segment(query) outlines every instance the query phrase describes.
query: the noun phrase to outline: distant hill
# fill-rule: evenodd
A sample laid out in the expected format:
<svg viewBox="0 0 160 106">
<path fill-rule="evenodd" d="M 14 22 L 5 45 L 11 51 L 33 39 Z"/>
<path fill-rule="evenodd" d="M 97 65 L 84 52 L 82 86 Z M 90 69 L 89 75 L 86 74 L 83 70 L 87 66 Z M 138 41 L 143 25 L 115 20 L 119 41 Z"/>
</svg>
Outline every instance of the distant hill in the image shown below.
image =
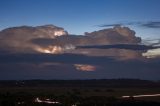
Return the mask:
<svg viewBox="0 0 160 106">
<path fill-rule="evenodd" d="M 15 80 L 1 80 L 0 83 L 0 87 L 6 87 L 10 86 L 11 87 L 21 86 L 25 87 L 23 86 L 30 87 L 121 87 L 119 88 L 124 87 L 160 87 L 160 82 L 149 81 L 147 80 L 131 79 L 93 79 L 89 80 L 17 80 L 19 81 Z"/>
</svg>

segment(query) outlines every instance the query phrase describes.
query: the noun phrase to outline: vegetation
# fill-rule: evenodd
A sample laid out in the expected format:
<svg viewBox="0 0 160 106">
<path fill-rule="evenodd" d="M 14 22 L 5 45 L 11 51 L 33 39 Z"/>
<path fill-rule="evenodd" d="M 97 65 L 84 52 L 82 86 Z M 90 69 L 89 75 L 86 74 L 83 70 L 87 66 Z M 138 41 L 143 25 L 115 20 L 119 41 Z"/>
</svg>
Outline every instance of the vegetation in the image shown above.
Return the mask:
<svg viewBox="0 0 160 106">
<path fill-rule="evenodd" d="M 15 81 L 0 81 L 0 106 L 46 106 L 50 105 L 55 106 L 138 106 L 136 105 L 141 106 L 143 105 L 148 106 L 154 105 L 156 106 L 160 105 L 160 97 L 156 97 L 132 98 L 134 97 L 126 98 L 122 98 L 122 96 L 126 95 L 130 95 L 130 96 L 134 95 L 143 94 L 149 94 L 160 93 L 160 86 L 159 82 L 146 81 L 142 80 L 120 79 L 118 80 L 37 80 Z M 36 102 L 37 97 L 41 100 L 47 102 Z M 50 101 L 53 102 L 53 101 L 57 101 L 59 103 L 52 104 L 54 103 L 46 103 Z"/>
</svg>

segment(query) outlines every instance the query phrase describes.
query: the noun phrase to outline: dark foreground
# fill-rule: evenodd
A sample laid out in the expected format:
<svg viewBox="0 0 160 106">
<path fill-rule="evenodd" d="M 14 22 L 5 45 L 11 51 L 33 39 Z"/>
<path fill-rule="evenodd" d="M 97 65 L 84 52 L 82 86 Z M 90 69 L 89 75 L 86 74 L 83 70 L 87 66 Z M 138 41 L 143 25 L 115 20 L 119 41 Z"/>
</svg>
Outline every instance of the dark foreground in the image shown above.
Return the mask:
<svg viewBox="0 0 160 106">
<path fill-rule="evenodd" d="M 132 97 L 135 95 L 143 95 L 156 94 L 160 94 L 160 83 L 159 81 L 155 82 L 143 80 L 123 79 L 112 80 L 114 79 L 110 80 L 34 80 L 12 81 L 0 81 L 0 106 L 160 106 L 160 96 L 142 97 Z M 130 96 L 128 98 L 124 98 L 121 96 L 126 96 L 126 95 Z"/>
</svg>

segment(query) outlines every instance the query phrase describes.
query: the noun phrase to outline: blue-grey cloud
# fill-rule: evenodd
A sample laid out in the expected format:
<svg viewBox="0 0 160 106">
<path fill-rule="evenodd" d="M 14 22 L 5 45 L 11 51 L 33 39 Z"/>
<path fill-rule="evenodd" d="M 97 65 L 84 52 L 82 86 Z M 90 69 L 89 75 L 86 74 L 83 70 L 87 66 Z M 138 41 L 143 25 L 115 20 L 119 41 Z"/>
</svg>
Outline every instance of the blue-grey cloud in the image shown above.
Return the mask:
<svg viewBox="0 0 160 106">
<path fill-rule="evenodd" d="M 109 27 L 122 26 L 127 26 L 131 25 L 132 26 L 133 25 L 141 27 L 152 28 L 160 28 L 160 21 L 149 21 L 145 22 L 141 21 L 142 22 L 138 21 L 140 22 L 136 21 L 138 22 L 123 22 L 119 23 L 107 24 L 97 25 L 100 27 Z"/>
<path fill-rule="evenodd" d="M 107 24 L 97 25 L 100 27 L 109 27 L 120 26 L 125 25 L 121 23 L 117 23 L 115 24 Z"/>
<path fill-rule="evenodd" d="M 154 46 L 159 47 L 160 45 L 160 39 L 143 39 L 142 42 L 142 44 L 152 46 L 156 47 Z"/>
<path fill-rule="evenodd" d="M 120 23 L 107 24 L 97 25 L 100 27 L 109 27 L 122 26 L 135 25 L 140 25 L 144 23 L 142 22 L 118 22 Z"/>
<path fill-rule="evenodd" d="M 96 48 L 97 49 L 114 49 L 112 48 L 118 49 L 122 49 L 135 50 L 146 50 L 160 48 L 160 47 L 157 46 L 157 47 L 148 46 L 144 45 L 139 45 L 125 44 L 117 44 L 113 45 L 101 45 L 87 46 L 77 46 L 77 48 L 90 49 Z"/>
<path fill-rule="evenodd" d="M 96 57 L 88 56 L 77 54 L 41 54 L 37 53 L 39 54 L 0 54 L 0 63 L 36 63 L 53 62 L 60 63 L 77 64 L 97 64 L 97 61 L 99 65 L 100 64 L 107 62 L 108 61 L 112 62 L 110 61 L 114 60 L 110 58 L 112 57 Z"/>
<path fill-rule="evenodd" d="M 160 28 L 160 21 L 152 21 L 145 23 L 141 24 L 141 26 L 149 28 Z"/>
</svg>

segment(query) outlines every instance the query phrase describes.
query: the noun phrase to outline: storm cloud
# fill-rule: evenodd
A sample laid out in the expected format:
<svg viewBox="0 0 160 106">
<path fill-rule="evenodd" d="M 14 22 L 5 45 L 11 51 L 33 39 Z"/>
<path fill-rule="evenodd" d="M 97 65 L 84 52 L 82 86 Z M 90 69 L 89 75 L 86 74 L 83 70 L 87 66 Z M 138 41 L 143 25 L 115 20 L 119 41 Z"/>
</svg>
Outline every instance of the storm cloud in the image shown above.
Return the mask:
<svg viewBox="0 0 160 106">
<path fill-rule="evenodd" d="M 127 27 L 115 26 L 117 27 L 91 32 L 86 32 L 85 35 L 71 35 L 69 34 L 62 28 L 51 25 L 44 25 L 46 26 L 30 27 L 26 26 L 10 28 L 1 31 L 0 34 L 1 41 L 0 44 L 1 51 L 7 51 L 11 53 L 49 53 L 53 54 L 66 53 L 81 54 L 89 56 L 108 56 L 117 57 L 117 59 L 122 58 L 126 59 L 130 59 L 138 57 L 138 59 L 141 55 L 141 52 L 136 52 L 133 50 L 128 50 L 125 48 L 123 48 L 124 50 L 116 48 L 113 47 L 113 49 L 111 48 L 107 50 L 106 48 L 103 50 L 98 50 L 98 48 L 89 49 L 83 48 L 76 48 L 79 46 L 85 46 L 106 45 L 126 44 L 127 45 L 132 44 L 137 45 L 141 42 L 141 38 L 135 36 L 135 31 L 132 30 Z M 65 33 L 59 36 L 54 34 L 57 33 L 57 30 L 59 34 L 61 32 Z"/>
<path fill-rule="evenodd" d="M 64 29 L 63 28 L 52 25 L 46 25 L 42 26 L 39 26 L 35 27 L 29 26 L 24 26 L 8 28 L 1 31 L 0 32 L 0 49 L 3 50 L 11 52 L 22 52 L 26 53 L 31 52 L 31 53 L 36 52 L 38 52 L 34 49 L 39 47 L 36 46 L 29 42 L 30 40 L 38 38 L 46 38 L 53 39 L 58 36 L 61 35 L 68 35 L 68 32 L 64 31 Z"/>
<path fill-rule="evenodd" d="M 60 78 L 69 79 L 90 79 L 97 78 L 95 79 L 106 78 L 141 78 L 142 76 L 146 79 L 158 79 L 159 71 L 159 58 L 154 59 L 150 58 L 150 59 L 144 57 L 142 54 L 150 50 L 159 48 L 157 47 L 141 45 L 141 38 L 135 36 L 135 31 L 134 31 L 127 27 L 115 26 L 117 27 L 91 32 L 87 32 L 83 35 L 70 35 L 62 28 L 50 25 L 48 26 L 30 27 L 26 26 L 20 27 L 9 28 L 1 31 L 0 34 L 0 74 L 0 79 L 29 79 L 33 78 L 38 79 L 62 79 Z M 152 73 L 155 77 L 149 77 Z"/>
</svg>

